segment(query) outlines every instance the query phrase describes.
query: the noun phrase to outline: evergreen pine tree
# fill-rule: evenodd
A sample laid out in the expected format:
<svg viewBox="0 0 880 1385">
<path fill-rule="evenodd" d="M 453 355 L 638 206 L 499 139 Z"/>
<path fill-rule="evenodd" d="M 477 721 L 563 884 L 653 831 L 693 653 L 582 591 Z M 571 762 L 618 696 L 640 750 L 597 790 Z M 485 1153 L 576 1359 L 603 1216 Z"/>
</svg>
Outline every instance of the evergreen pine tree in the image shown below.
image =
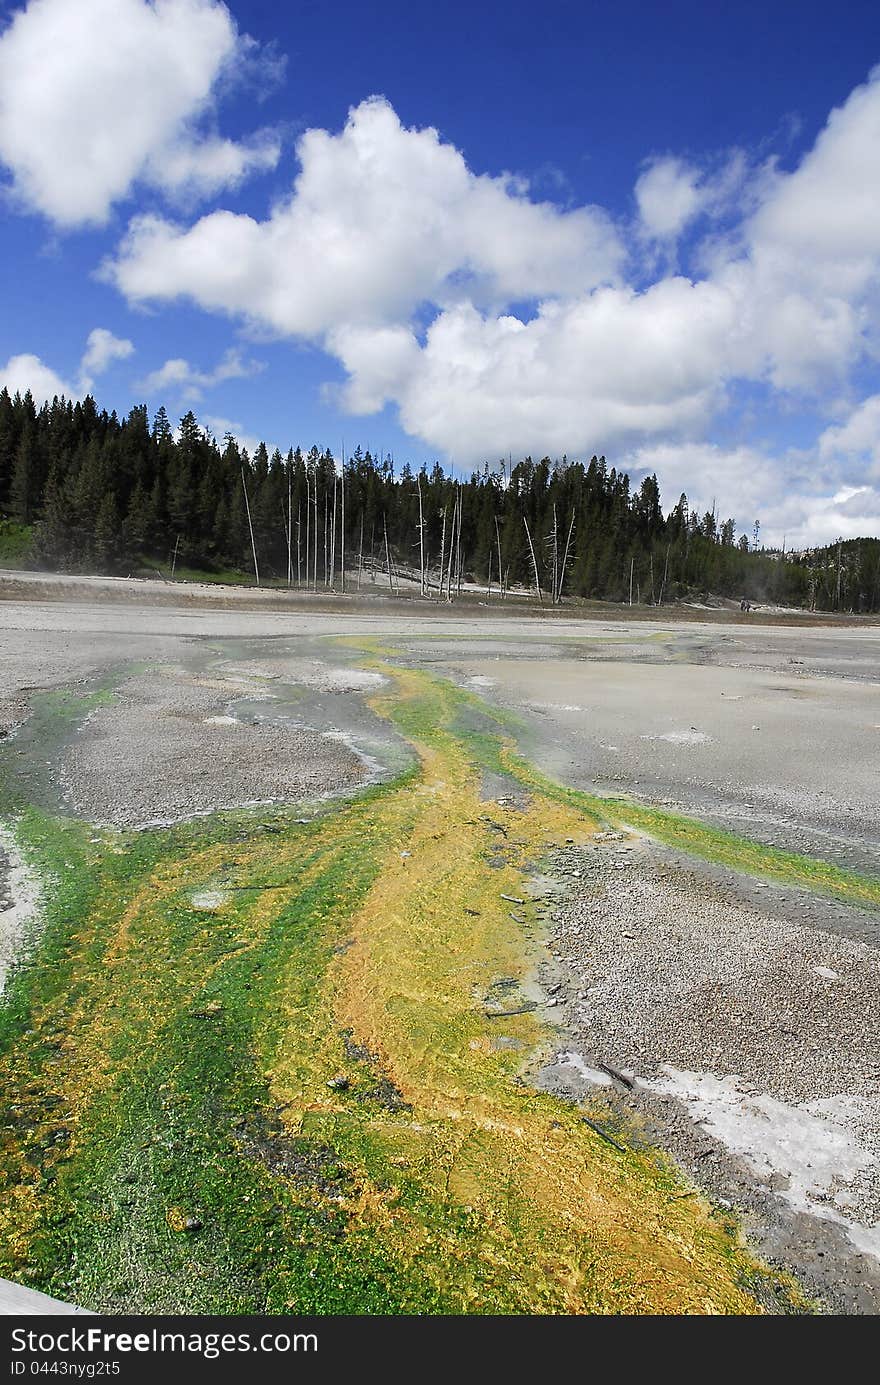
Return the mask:
<svg viewBox="0 0 880 1385">
<path fill-rule="evenodd" d="M 10 509 L 12 517 L 20 523 L 27 525 L 34 520 L 39 499 L 37 450 L 34 427 L 29 419 L 26 423 L 16 450 L 10 486 Z"/>
<path fill-rule="evenodd" d="M 106 490 L 102 498 L 96 516 L 91 549 L 97 571 L 113 573 L 117 571 L 122 553 L 119 510 L 112 490 Z"/>
<path fill-rule="evenodd" d="M 6 386 L 0 389 L 0 516 L 6 513 L 9 503 L 12 478 L 17 446 L 17 432 L 14 407 Z"/>
<path fill-rule="evenodd" d="M 126 558 L 133 559 L 140 557 L 149 550 L 151 533 L 150 498 L 139 479 L 131 495 L 128 508 L 122 528 L 122 545 Z"/>
<path fill-rule="evenodd" d="M 34 552 L 39 562 L 52 570 L 65 570 L 69 563 L 72 532 L 69 507 L 63 492 L 63 487 L 57 472 L 53 471 L 50 475 L 47 483 L 42 518 L 35 526 L 34 541 Z"/>
</svg>

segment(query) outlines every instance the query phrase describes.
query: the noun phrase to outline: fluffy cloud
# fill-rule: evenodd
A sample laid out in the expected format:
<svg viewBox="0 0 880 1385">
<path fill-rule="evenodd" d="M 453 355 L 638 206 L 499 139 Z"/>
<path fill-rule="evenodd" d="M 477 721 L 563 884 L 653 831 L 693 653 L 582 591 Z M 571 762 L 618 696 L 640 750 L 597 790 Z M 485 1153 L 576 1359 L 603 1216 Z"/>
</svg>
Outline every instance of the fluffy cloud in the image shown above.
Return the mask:
<svg viewBox="0 0 880 1385">
<path fill-rule="evenodd" d="M 240 422 L 222 417 L 209 415 L 204 418 L 205 429 L 216 438 L 222 446 L 226 434 L 232 434 L 241 449 L 246 449 L 250 456 L 253 456 L 260 443 L 266 441 L 249 432 Z M 267 449 L 270 455 L 276 450 L 275 444 L 266 443 Z"/>
<path fill-rule="evenodd" d="M 532 199 L 526 186 L 510 175 L 477 175 L 435 129 L 405 129 L 388 103 L 377 97 L 353 109 L 342 131 L 309 130 L 298 143 L 300 172 L 289 194 L 263 220 L 219 210 L 186 226 L 157 215 L 136 217 L 104 275 L 133 303 L 186 299 L 279 335 L 318 342 L 343 363 L 347 380 L 333 390 L 348 411 L 362 415 L 395 405 L 408 432 L 467 465 L 506 452 L 605 453 L 636 469 L 656 469 L 667 498 L 683 489 L 703 507 L 715 501 L 748 528 L 759 514 L 767 534 L 793 542 L 880 529 L 880 395 L 871 395 L 842 420 L 835 401 L 851 395 L 857 366 L 880 353 L 880 187 L 872 176 L 880 135 L 880 69 L 835 112 L 796 169 L 750 166 L 741 152 L 702 168 L 669 153 L 646 164 L 634 185 L 637 218 L 626 227 L 592 205 L 568 210 Z M 218 97 L 234 73 L 260 62 L 260 49 L 240 34 L 221 0 L 29 0 L 0 35 L 0 153 L 19 201 L 65 227 L 102 222 L 139 180 L 179 200 L 214 193 L 278 162 L 279 141 L 268 131 L 234 142 L 215 129 Z M 829 423 L 809 453 L 707 443 L 716 416 L 742 381 L 767 405 L 825 407 Z M 150 395 L 172 389 L 189 401 L 223 381 L 253 374 L 260 365 L 231 350 L 211 371 L 170 358 L 141 384 Z M 8 360 L 4 380 L 40 399 L 77 392 L 34 354 Z M 80 362 L 79 390 L 134 350 L 131 343 L 96 327 Z"/>
<path fill-rule="evenodd" d="M 150 166 L 152 179 L 169 192 L 200 197 L 207 196 L 227 187 L 237 187 L 250 173 L 274 168 L 280 156 L 280 142 L 273 131 L 260 131 L 249 140 L 237 142 L 217 137 L 204 138 L 196 143 L 181 140 L 154 158 Z"/>
<path fill-rule="evenodd" d="M 757 200 L 764 175 L 764 169 L 750 170 L 744 152 L 735 149 L 721 162 L 703 170 L 682 159 L 669 155 L 650 160 L 636 182 L 634 190 L 638 213 L 638 232 L 644 239 L 672 243 L 701 215 L 717 217 L 729 211 L 735 203 L 741 208 L 750 198 Z M 745 187 L 748 177 L 752 180 L 750 189 Z"/>
<path fill-rule="evenodd" d="M 660 283 L 643 295 L 627 289 L 607 288 L 571 302 L 547 302 L 529 323 L 512 316 L 485 316 L 468 303 L 442 312 L 428 330 L 424 347 L 402 329 L 337 331 L 329 343 L 348 371 L 351 381 L 342 398 L 354 412 L 377 412 L 390 398 L 398 401 L 403 427 L 464 461 L 508 451 L 560 453 L 589 445 L 597 449 L 648 435 L 686 432 L 707 422 L 718 399 L 718 346 L 735 332 L 735 312 L 730 297 L 707 284 L 695 285 L 678 277 Z"/>
<path fill-rule="evenodd" d="M 872 486 L 844 487 L 834 489 L 798 492 L 793 489 L 776 495 L 760 508 L 762 540 L 780 545 L 784 542 L 789 550 L 810 548 L 830 544 L 839 538 L 848 539 L 880 534 L 880 490 Z"/>
<path fill-rule="evenodd" d="M 642 228 L 651 238 L 664 239 L 677 237 L 702 208 L 704 201 L 698 170 L 679 159 L 667 157 L 653 161 L 636 182 L 635 193 Z"/>
<path fill-rule="evenodd" d="M 206 372 L 198 369 L 183 358 L 172 358 L 147 376 L 138 386 L 150 397 L 169 389 L 186 400 L 193 402 L 201 398 L 204 391 L 228 380 L 253 377 L 265 368 L 261 362 L 243 359 L 240 352 L 231 347 L 224 355 L 214 370 Z"/>
<path fill-rule="evenodd" d="M 18 393 L 24 395 L 29 389 L 38 407 L 45 401 L 51 401 L 55 396 L 73 398 L 77 398 L 77 391 L 63 381 L 58 374 L 34 354 L 22 353 L 11 357 L 0 369 L 0 387 L 5 386 L 11 395 Z"/>
<path fill-rule="evenodd" d="M 36 354 L 24 353 L 13 356 L 0 370 L 0 386 L 6 386 L 11 394 L 30 392 L 38 406 L 56 396 L 71 399 L 79 399 L 89 392 L 96 376 L 103 374 L 113 362 L 129 358 L 135 349 L 131 341 L 117 337 L 107 329 L 98 327 L 89 333 L 78 371 L 78 383 L 75 387 L 64 381 L 54 369 L 47 365 Z"/>
<path fill-rule="evenodd" d="M 80 386 L 85 393 L 90 389 L 95 377 L 104 373 L 113 362 L 129 358 L 134 352 L 134 344 L 129 340 L 116 337 L 112 332 L 103 328 L 94 328 L 87 337 L 86 348 L 80 363 Z"/>
<path fill-rule="evenodd" d="M 843 424 L 831 426 L 823 432 L 819 440 L 819 455 L 824 460 L 836 461 L 848 466 L 849 470 L 861 469 L 868 478 L 880 481 L 880 393 L 869 397 L 853 410 L 849 417 Z"/>
<path fill-rule="evenodd" d="M 125 197 L 136 178 L 175 193 L 208 193 L 239 181 L 250 171 L 274 165 L 280 150 L 276 139 L 265 133 L 239 145 L 204 131 L 204 118 L 211 115 L 216 84 L 243 51 L 251 52 L 253 44 L 240 36 L 226 7 L 217 0 L 33 0 L 16 14 L 0 40 L 0 159 L 12 172 L 14 190 L 23 203 L 64 227 L 105 222 L 113 203 Z"/>
<path fill-rule="evenodd" d="M 131 301 L 189 298 L 206 307 L 255 320 L 282 334 L 319 338 L 336 327 L 391 324 L 407 319 L 425 302 L 444 304 L 468 299 L 487 305 L 586 290 L 615 278 L 624 253 L 607 215 L 591 207 L 563 213 L 550 204 L 533 204 L 513 179 L 474 175 L 459 152 L 431 129 L 406 130 L 386 101 L 373 98 L 354 109 L 340 135 L 312 129 L 298 143 L 301 170 L 292 193 L 265 222 L 219 210 L 186 229 L 153 215 L 135 220 L 117 258 L 104 271 Z"/>
<path fill-rule="evenodd" d="M 684 491 L 692 508 L 702 513 L 713 508 L 723 518 L 733 514 L 740 529 L 751 537 L 754 520 L 760 519 L 760 541 L 777 546 L 785 543 L 789 549 L 828 544 L 839 537 L 850 538 L 880 532 L 880 487 L 842 482 L 840 469 L 832 457 L 817 461 L 814 455 L 792 449 L 782 455 L 754 446 L 725 447 L 703 442 L 653 444 L 635 449 L 623 458 L 622 465 L 634 475 L 656 473 L 663 483 L 668 505 L 673 504 Z"/>
<path fill-rule="evenodd" d="M 653 456 L 665 494 L 709 492 L 744 524 L 760 514 L 772 536 L 847 533 L 856 522 L 879 529 L 870 482 L 878 466 L 875 404 L 868 400 L 847 424 L 829 428 L 810 459 L 793 452 L 773 457 L 758 448 L 721 449 L 705 442 L 717 413 L 740 382 L 760 392 L 765 406 L 789 407 L 801 397 L 831 416 L 856 367 L 880 349 L 880 185 L 869 175 L 880 139 L 880 68 L 831 115 L 812 148 L 791 172 L 771 162 L 754 168 L 740 152 L 705 171 L 670 156 L 651 162 L 635 184 L 638 219 L 627 231 L 593 206 L 567 210 L 534 201 L 515 179 L 473 174 L 462 156 L 432 129 L 405 129 L 386 101 L 376 98 L 353 109 L 342 132 L 308 131 L 298 146 L 301 170 L 290 196 L 262 221 L 220 210 L 186 227 L 157 216 L 137 218 L 104 275 L 132 302 L 189 300 L 275 333 L 319 342 L 343 364 L 348 380 L 336 393 L 349 411 L 366 415 L 395 404 L 405 430 L 466 465 L 510 451 Z M 702 241 L 690 236 L 691 275 L 664 272 L 644 287 L 645 254 L 670 257 L 702 215 L 712 220 Z"/>
<path fill-rule="evenodd" d="M 880 134 L 880 68 L 876 68 L 865 85 L 856 88 L 842 107 L 832 112 L 815 145 L 793 174 L 779 174 L 748 228 L 753 257 L 761 271 L 801 287 L 809 285 L 810 292 L 851 302 L 877 281 L 880 240 L 880 191 L 875 173 Z"/>
</svg>

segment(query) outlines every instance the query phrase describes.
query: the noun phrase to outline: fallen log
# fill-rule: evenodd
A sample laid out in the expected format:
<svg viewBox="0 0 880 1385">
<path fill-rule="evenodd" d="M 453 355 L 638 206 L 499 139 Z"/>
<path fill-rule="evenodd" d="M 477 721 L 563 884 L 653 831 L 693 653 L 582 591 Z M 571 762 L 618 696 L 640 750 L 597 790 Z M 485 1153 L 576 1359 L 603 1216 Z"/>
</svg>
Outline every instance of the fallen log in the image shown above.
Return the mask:
<svg viewBox="0 0 880 1385">
<path fill-rule="evenodd" d="M 598 1124 L 587 1117 L 583 1117 L 584 1122 L 602 1139 L 621 1153 L 627 1153 L 626 1149 Z"/>
<path fill-rule="evenodd" d="M 634 1090 L 634 1082 L 624 1074 L 610 1065 L 600 1061 L 597 1061 L 598 1068 L 606 1073 L 625 1087 L 630 1090 Z"/>
<path fill-rule="evenodd" d="M 529 1002 L 518 1008 L 505 1011 L 483 1011 L 486 1017 L 492 1019 L 513 1016 L 533 1011 L 536 1007 L 536 1002 Z"/>
</svg>

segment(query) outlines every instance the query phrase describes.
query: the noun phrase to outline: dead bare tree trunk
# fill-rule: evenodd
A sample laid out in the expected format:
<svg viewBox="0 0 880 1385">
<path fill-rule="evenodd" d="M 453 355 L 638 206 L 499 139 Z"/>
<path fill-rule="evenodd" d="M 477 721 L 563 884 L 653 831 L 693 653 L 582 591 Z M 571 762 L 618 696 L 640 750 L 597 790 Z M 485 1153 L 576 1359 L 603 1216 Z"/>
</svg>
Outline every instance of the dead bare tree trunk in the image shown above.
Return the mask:
<svg viewBox="0 0 880 1385">
<path fill-rule="evenodd" d="M 442 517 L 441 546 L 438 589 L 438 600 L 442 598 L 443 590 L 445 550 L 447 515 L 447 507 L 444 506 Z"/>
<path fill-rule="evenodd" d="M 420 591 L 422 596 L 426 596 L 425 555 L 423 501 L 421 483 L 421 472 L 417 477 L 417 484 L 419 507 L 419 529 L 420 551 Z"/>
<path fill-rule="evenodd" d="M 331 586 L 332 577 L 330 564 L 331 552 L 331 517 L 335 511 L 335 495 L 336 483 L 334 474 L 334 492 L 332 508 L 325 491 L 324 516 L 324 584 L 326 589 Z"/>
<path fill-rule="evenodd" d="M 392 571 L 390 553 L 387 530 L 387 517 L 383 511 L 384 538 L 387 568 L 389 579 L 389 585 L 393 594 L 394 591 L 394 584 L 392 575 Z"/>
<path fill-rule="evenodd" d="M 309 572 L 311 548 L 311 509 L 310 505 L 311 499 L 310 483 L 308 472 L 306 469 L 305 480 L 306 478 L 306 532 L 305 555 L 305 570 L 306 586 L 308 589 L 309 581 Z"/>
<path fill-rule="evenodd" d="M 345 506 L 345 454 L 343 445 L 342 460 L 342 468 L 340 481 L 341 495 L 341 528 L 340 533 L 341 555 L 341 589 L 344 594 L 346 587 L 345 560 L 345 527 L 346 523 Z"/>
<path fill-rule="evenodd" d="M 557 594 L 557 601 L 561 602 L 570 545 L 574 527 L 574 521 L 575 515 L 573 510 L 571 516 L 561 569 L 559 579 L 559 584 Z"/>
<path fill-rule="evenodd" d="M 317 592 L 318 538 L 318 505 L 317 482 L 317 471 L 314 480 L 314 543 L 313 566 L 313 587 L 316 594 Z"/>
<path fill-rule="evenodd" d="M 447 583 L 447 602 L 452 603 L 452 587 L 454 560 L 454 554 L 456 543 L 457 526 L 459 522 L 459 500 L 457 488 L 454 503 L 448 560 Z"/>
<path fill-rule="evenodd" d="M 288 463 L 288 513 L 287 536 L 288 562 L 288 575 L 287 579 L 288 587 L 292 586 L 292 471 Z"/>
<path fill-rule="evenodd" d="M 661 583 L 658 605 L 663 605 L 663 599 L 668 572 L 668 567 L 671 544 L 668 543 L 665 557 L 663 577 Z"/>
<path fill-rule="evenodd" d="M 290 572 L 290 555 L 291 535 L 289 517 L 282 500 L 281 505 L 282 523 L 285 541 L 288 551 L 288 587 L 291 583 Z"/>
<path fill-rule="evenodd" d="M 331 516 L 330 549 L 329 577 L 328 585 L 332 590 L 335 586 L 336 531 L 337 527 L 337 496 L 338 484 L 334 468 L 333 487 L 333 502 Z"/>
<path fill-rule="evenodd" d="M 461 543 L 463 512 L 463 502 L 461 490 L 461 486 L 459 484 L 459 515 L 457 545 L 457 595 L 461 596 L 462 578 L 462 566 Z"/>
<path fill-rule="evenodd" d="M 248 495 L 245 477 L 244 467 L 242 466 L 241 474 L 248 522 L 250 534 L 255 572 L 256 585 L 260 587 L 260 579 L 256 548 Z"/>
<path fill-rule="evenodd" d="M 504 572 L 502 558 L 502 553 L 498 520 L 497 514 L 493 516 L 496 536 L 498 563 L 500 598 L 502 601 L 505 596 L 505 591 Z"/>
<path fill-rule="evenodd" d="M 526 516 L 523 517 L 532 559 L 537 591 L 540 604 L 543 606 L 543 598 L 541 588 L 535 551 Z"/>
<path fill-rule="evenodd" d="M 362 511 L 360 519 L 360 530 L 359 553 L 358 564 L 357 591 L 359 592 L 361 588 L 361 584 L 363 563 L 363 545 L 364 523 L 364 516 Z"/>
</svg>

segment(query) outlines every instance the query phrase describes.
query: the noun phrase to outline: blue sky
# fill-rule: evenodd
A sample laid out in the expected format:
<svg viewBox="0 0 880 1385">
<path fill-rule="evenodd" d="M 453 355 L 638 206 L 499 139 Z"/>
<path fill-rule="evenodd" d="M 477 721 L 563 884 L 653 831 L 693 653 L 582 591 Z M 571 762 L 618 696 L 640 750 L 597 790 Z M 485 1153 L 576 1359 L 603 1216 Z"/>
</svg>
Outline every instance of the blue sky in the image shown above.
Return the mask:
<svg viewBox="0 0 880 1385">
<path fill-rule="evenodd" d="M 766 538 L 804 543 L 880 531 L 880 383 L 877 376 L 880 258 L 880 11 L 876 4 L 480 4 L 285 5 L 199 0 L 36 0 L 0 7 L 0 161 L 3 171 L 0 373 L 13 388 L 92 390 L 106 407 L 164 403 L 174 418 L 190 407 L 211 427 L 280 445 L 370 446 L 419 463 L 438 457 L 466 469 L 510 451 L 588 456 L 597 451 L 636 474 L 656 469 L 667 506 L 685 489 L 697 505 L 715 501 L 746 530 L 759 515 Z"/>
</svg>

